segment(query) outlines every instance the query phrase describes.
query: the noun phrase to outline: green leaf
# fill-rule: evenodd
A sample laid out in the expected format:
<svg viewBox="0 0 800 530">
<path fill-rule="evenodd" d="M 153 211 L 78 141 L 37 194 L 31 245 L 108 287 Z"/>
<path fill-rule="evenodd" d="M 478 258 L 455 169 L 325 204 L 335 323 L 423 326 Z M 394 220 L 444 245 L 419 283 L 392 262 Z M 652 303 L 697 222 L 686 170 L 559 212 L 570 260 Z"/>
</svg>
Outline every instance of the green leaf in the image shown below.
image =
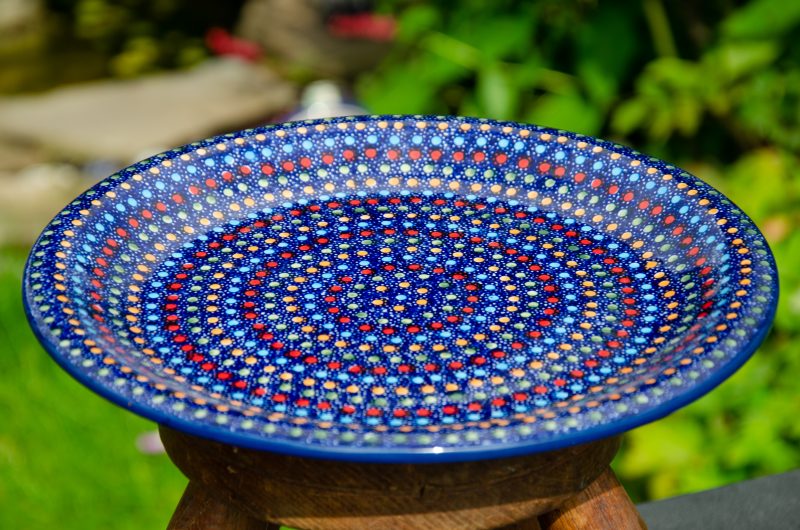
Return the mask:
<svg viewBox="0 0 800 530">
<path fill-rule="evenodd" d="M 756 220 L 763 220 L 768 216 L 794 207 L 792 203 L 797 197 L 796 185 L 791 180 L 789 162 L 779 151 L 769 148 L 764 148 L 748 153 L 733 164 L 726 173 L 727 178 L 724 187 L 725 192 L 746 212 Z M 775 190 L 783 190 L 777 194 Z"/>
<path fill-rule="evenodd" d="M 697 98 L 686 96 L 680 96 L 675 98 L 672 108 L 674 128 L 681 132 L 685 136 L 690 136 L 696 133 L 700 123 L 703 112 L 703 108 L 701 103 Z"/>
<path fill-rule="evenodd" d="M 698 63 L 671 57 L 665 57 L 652 61 L 648 66 L 643 77 L 671 92 L 688 92 L 697 94 L 702 86 L 714 80 L 708 80 L 708 72 L 704 72 Z"/>
<path fill-rule="evenodd" d="M 641 36 L 638 26 L 639 22 L 636 17 L 631 16 L 630 7 L 623 3 L 601 2 L 586 23 L 582 24 L 575 37 L 579 62 L 579 72 L 590 71 L 594 77 L 603 77 L 607 82 L 615 87 L 622 81 L 631 68 L 636 57 L 642 53 Z"/>
<path fill-rule="evenodd" d="M 433 29 L 440 24 L 440 16 L 439 12 L 435 7 L 425 4 L 419 4 L 412 6 L 403 12 L 398 24 L 397 39 L 403 42 L 412 42 L 422 34 Z"/>
<path fill-rule="evenodd" d="M 422 44 L 423 48 L 448 60 L 463 67 L 471 69 L 475 69 L 480 65 L 482 58 L 480 51 L 472 46 L 447 34 L 436 32 L 431 32 L 424 40 Z"/>
<path fill-rule="evenodd" d="M 729 38 L 743 39 L 762 38 L 774 38 L 790 30 L 800 24 L 800 2 L 781 0 L 754 0 L 736 11 L 721 23 L 722 34 Z"/>
<path fill-rule="evenodd" d="M 478 74 L 476 90 L 478 101 L 486 117 L 503 120 L 512 118 L 515 113 L 518 102 L 518 92 L 512 78 L 501 65 L 489 63 L 480 70 Z"/>
<path fill-rule="evenodd" d="M 434 112 L 434 108 L 436 87 L 426 83 L 422 83 L 407 72 L 402 70 L 392 70 L 385 75 L 377 78 L 363 80 L 359 87 L 359 94 L 366 107 L 371 111 L 377 113 L 405 113 L 412 114 Z"/>
<path fill-rule="evenodd" d="M 638 98 L 634 98 L 619 105 L 614 112 L 611 125 L 613 130 L 618 134 L 623 135 L 628 135 L 633 131 L 644 126 L 648 115 L 648 106 L 645 100 Z"/>
<path fill-rule="evenodd" d="M 618 82 L 609 72 L 603 69 L 596 63 L 592 61 L 584 61 L 578 67 L 578 71 L 583 87 L 591 102 L 604 108 L 606 108 L 613 103 L 617 96 Z"/>
<path fill-rule="evenodd" d="M 533 42 L 533 17 L 503 15 L 480 19 L 470 19 L 458 28 L 454 28 L 454 36 L 475 48 L 480 50 L 485 60 L 493 60 L 514 58 L 516 59 L 523 58 Z"/>
<path fill-rule="evenodd" d="M 539 97 L 535 102 L 525 117 L 527 121 L 540 125 L 582 133 L 582 134 L 593 135 L 599 131 L 602 121 L 602 116 L 600 110 L 587 102 L 578 93 L 552 94 Z"/>
<path fill-rule="evenodd" d="M 704 436 L 701 427 L 687 418 L 675 415 L 633 430 L 627 434 L 625 446 L 618 464 L 621 470 L 629 476 L 646 476 L 654 471 L 663 469 L 665 462 L 669 461 L 673 465 L 677 467 L 693 461 L 697 453 L 702 451 Z"/>
<path fill-rule="evenodd" d="M 776 319 L 776 327 L 786 331 L 800 332 L 800 269 L 796 266 L 800 258 L 800 232 L 793 230 L 784 240 L 773 246 L 773 250 L 780 274 L 780 289 Z M 793 348 L 792 355 L 797 356 L 797 352 Z"/>
<path fill-rule="evenodd" d="M 767 41 L 761 42 L 741 42 L 727 43 L 709 52 L 702 58 L 707 70 L 716 71 L 724 81 L 731 81 L 759 70 L 772 64 L 779 52 L 777 42 Z"/>
</svg>

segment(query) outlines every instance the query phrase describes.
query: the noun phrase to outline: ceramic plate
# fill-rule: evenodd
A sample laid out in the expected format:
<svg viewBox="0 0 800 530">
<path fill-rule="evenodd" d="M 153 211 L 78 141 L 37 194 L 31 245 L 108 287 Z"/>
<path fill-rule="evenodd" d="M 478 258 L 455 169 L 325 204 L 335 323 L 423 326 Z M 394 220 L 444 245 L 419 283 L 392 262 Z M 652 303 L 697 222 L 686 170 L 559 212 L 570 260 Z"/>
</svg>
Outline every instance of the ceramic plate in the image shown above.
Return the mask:
<svg viewBox="0 0 800 530">
<path fill-rule="evenodd" d="M 770 326 L 776 303 L 776 269 L 766 242 L 750 219 L 717 191 L 679 169 L 608 142 L 533 126 L 473 119 L 398 116 L 349 118 L 284 124 L 218 137 L 164 153 L 115 174 L 80 196 L 53 220 L 33 248 L 26 270 L 24 293 L 29 319 L 44 347 L 72 376 L 110 400 L 148 418 L 191 433 L 237 445 L 292 454 L 361 461 L 418 462 L 469 460 L 543 451 L 613 435 L 658 418 L 698 398 L 732 374 L 756 349 Z"/>
</svg>

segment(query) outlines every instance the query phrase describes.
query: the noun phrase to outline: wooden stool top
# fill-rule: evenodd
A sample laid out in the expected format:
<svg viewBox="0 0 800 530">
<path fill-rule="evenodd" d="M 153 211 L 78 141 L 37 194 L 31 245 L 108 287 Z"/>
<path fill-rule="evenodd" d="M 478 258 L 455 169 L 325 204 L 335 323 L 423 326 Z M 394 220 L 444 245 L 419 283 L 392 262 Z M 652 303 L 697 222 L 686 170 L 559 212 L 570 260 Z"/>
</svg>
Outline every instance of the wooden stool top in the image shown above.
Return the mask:
<svg viewBox="0 0 800 530">
<path fill-rule="evenodd" d="M 550 529 L 592 528 L 613 530 L 645 528 L 635 509 L 607 466 L 620 446 L 617 437 L 549 452 L 509 458 L 457 463 L 431 464 L 389 464 L 346 462 L 291 456 L 230 446 L 162 427 L 161 435 L 170 457 L 190 479 L 190 485 L 171 523 L 170 529 L 213 528 L 208 517 L 221 517 L 218 528 L 258 528 L 257 521 L 270 521 L 308 530 L 383 529 L 487 529 L 519 525 L 514 528 L 538 528 L 537 517 L 542 516 Z"/>
</svg>

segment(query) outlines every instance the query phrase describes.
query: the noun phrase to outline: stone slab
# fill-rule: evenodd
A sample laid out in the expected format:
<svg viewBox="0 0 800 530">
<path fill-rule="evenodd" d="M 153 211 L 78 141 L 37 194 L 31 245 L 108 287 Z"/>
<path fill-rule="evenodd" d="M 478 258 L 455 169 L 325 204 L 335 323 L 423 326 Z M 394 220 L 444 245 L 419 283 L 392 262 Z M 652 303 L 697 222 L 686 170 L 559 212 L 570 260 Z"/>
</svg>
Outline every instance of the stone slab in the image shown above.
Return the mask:
<svg viewBox="0 0 800 530">
<path fill-rule="evenodd" d="M 113 159 L 125 163 L 137 161 L 145 154 L 157 152 L 212 135 L 266 122 L 270 116 L 290 108 L 295 98 L 295 88 L 263 67 L 233 59 L 212 59 L 191 70 L 165 73 L 129 80 L 102 81 L 64 87 L 39 95 L 0 98 L 0 141 L 28 142 L 73 160 Z"/>
<path fill-rule="evenodd" d="M 720 488 L 702 492 L 639 505 L 638 509 L 651 530 L 763 530 L 778 529 L 785 530 L 800 529 L 800 469 L 791 472 L 745 481 Z"/>
</svg>

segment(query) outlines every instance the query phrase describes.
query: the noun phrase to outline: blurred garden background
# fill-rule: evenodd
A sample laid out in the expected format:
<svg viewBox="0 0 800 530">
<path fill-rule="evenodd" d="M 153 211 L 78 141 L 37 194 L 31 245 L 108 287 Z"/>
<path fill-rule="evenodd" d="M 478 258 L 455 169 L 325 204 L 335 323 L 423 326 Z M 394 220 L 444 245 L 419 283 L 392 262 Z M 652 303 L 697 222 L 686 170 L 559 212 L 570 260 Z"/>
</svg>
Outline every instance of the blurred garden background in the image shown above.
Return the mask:
<svg viewBox="0 0 800 530">
<path fill-rule="evenodd" d="M 800 2 L 780 0 L 538 0 L 382 0 L 0 0 L 0 528 L 164 528 L 186 482 L 179 472 L 141 437 L 155 426 L 96 397 L 62 372 L 39 347 L 24 320 L 20 294 L 21 273 L 28 247 L 49 218 L 80 191 L 119 168 L 155 152 L 218 133 L 282 119 L 297 109 L 304 86 L 320 79 L 331 79 L 370 113 L 460 114 L 535 123 L 613 140 L 681 166 L 723 191 L 744 209 L 764 231 L 776 255 L 780 271 L 780 304 L 773 332 L 751 362 L 714 392 L 667 418 L 629 433 L 614 466 L 635 501 L 658 499 L 800 467 L 800 265 Z"/>
</svg>

